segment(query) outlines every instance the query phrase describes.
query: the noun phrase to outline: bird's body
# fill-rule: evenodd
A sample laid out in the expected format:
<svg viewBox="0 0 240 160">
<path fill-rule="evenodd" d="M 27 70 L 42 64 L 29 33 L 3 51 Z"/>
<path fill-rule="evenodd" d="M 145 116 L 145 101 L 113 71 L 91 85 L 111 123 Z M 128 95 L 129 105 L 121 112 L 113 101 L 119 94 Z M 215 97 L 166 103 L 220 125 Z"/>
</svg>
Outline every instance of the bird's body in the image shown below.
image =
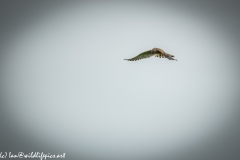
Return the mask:
<svg viewBox="0 0 240 160">
<path fill-rule="evenodd" d="M 132 61 L 136 61 L 141 59 L 148 58 L 155 55 L 155 57 L 164 58 L 166 58 L 170 60 L 177 60 L 173 58 L 174 56 L 170 54 L 167 53 L 161 49 L 157 48 L 152 48 L 154 49 L 143 52 L 135 57 L 134 57 L 130 59 L 126 59 L 124 60 Z"/>
</svg>

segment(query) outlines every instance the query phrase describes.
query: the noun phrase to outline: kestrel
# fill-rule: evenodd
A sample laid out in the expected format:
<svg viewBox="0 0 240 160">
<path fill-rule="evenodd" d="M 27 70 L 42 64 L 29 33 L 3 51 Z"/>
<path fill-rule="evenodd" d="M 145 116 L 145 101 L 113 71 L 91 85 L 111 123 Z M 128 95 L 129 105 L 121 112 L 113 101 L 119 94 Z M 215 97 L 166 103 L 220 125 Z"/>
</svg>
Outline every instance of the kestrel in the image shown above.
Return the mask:
<svg viewBox="0 0 240 160">
<path fill-rule="evenodd" d="M 170 60 L 174 60 L 178 61 L 172 57 L 174 57 L 174 55 L 169 54 L 162 50 L 163 49 L 156 48 L 152 48 L 154 49 L 143 52 L 137 56 L 130 59 L 123 59 L 125 60 L 132 61 L 136 61 L 141 59 L 148 58 L 155 55 L 155 57 L 164 58 L 166 58 Z"/>
</svg>

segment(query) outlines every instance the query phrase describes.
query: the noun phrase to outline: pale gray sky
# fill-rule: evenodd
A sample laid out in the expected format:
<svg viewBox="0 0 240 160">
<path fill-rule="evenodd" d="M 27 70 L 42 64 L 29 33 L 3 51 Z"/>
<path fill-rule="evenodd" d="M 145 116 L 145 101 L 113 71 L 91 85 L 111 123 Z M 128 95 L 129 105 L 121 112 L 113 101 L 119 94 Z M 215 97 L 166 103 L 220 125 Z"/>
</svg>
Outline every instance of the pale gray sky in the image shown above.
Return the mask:
<svg viewBox="0 0 240 160">
<path fill-rule="evenodd" d="M 166 157 L 186 153 L 197 148 L 205 146 L 223 133 L 236 122 L 237 108 L 239 104 L 239 72 L 238 66 L 240 57 L 236 53 L 238 47 L 232 31 L 225 23 L 229 19 L 209 9 L 215 4 L 192 4 L 176 2 L 147 2 L 83 2 L 79 1 L 42 10 L 36 19 L 32 19 L 9 37 L 2 59 L 0 72 L 2 76 L 0 84 L 6 107 L 2 107 L 6 116 L 11 118 L 11 124 L 16 125 L 19 132 L 32 138 L 40 145 L 46 145 L 73 157 L 81 156 L 90 158 L 131 159 L 136 159 L 148 157 Z M 178 61 L 170 61 L 166 59 L 152 58 L 134 62 L 124 61 L 125 58 L 131 58 L 144 51 L 154 48 L 158 47 L 175 56 Z M 206 12 L 201 9 L 205 8 Z M 221 20 L 221 16 L 225 21 Z"/>
</svg>

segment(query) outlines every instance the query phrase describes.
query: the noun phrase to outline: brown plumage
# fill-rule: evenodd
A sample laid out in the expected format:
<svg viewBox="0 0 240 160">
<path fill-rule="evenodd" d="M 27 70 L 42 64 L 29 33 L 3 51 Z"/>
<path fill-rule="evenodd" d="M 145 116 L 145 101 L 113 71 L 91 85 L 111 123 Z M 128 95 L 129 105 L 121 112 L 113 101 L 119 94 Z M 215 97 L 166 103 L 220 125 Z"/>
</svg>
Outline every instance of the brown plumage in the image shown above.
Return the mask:
<svg viewBox="0 0 240 160">
<path fill-rule="evenodd" d="M 174 55 L 169 54 L 162 50 L 163 49 L 156 48 L 152 48 L 154 49 L 143 52 L 135 57 L 134 57 L 130 59 L 123 59 L 125 60 L 132 61 L 136 61 L 141 59 L 148 58 L 155 55 L 155 57 L 164 58 L 166 58 L 170 60 L 174 60 L 178 61 L 172 57 L 174 57 Z"/>
</svg>

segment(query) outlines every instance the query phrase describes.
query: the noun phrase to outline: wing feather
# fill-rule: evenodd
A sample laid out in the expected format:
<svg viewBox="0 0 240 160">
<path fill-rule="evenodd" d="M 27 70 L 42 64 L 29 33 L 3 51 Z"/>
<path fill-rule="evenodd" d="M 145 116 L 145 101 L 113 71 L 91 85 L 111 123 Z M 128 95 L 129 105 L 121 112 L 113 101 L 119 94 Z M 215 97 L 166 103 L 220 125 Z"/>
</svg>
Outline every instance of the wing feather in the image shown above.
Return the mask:
<svg viewBox="0 0 240 160">
<path fill-rule="evenodd" d="M 164 58 L 165 58 L 165 55 L 161 53 L 157 53 L 155 56 L 155 57 Z"/>
<path fill-rule="evenodd" d="M 140 54 L 130 59 L 124 59 L 130 61 L 134 61 L 146 58 L 148 58 L 154 55 L 155 54 L 150 51 L 152 50 L 148 50 L 148 51 L 143 52 Z"/>
</svg>

